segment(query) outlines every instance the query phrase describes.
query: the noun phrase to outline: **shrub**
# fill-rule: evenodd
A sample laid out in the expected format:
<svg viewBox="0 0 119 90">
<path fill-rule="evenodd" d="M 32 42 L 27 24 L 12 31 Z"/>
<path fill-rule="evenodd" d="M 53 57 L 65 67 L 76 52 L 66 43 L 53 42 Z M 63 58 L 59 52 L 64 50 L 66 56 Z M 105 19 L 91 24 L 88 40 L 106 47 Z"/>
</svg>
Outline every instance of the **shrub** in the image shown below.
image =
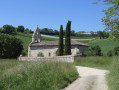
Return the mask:
<svg viewBox="0 0 119 90">
<path fill-rule="evenodd" d="M 117 56 L 119 55 L 119 47 L 115 47 L 114 50 L 114 55 Z"/>
<path fill-rule="evenodd" d="M 109 52 L 108 50 L 107 56 L 113 56 L 113 51 L 111 49 Z"/>
<path fill-rule="evenodd" d="M 21 53 L 23 49 L 22 43 L 21 40 L 16 38 L 9 35 L 4 34 L 0 34 L 0 58 L 17 58 Z"/>
<path fill-rule="evenodd" d="M 100 46 L 96 45 L 94 46 L 92 46 L 90 47 L 88 52 L 85 52 L 85 55 L 90 56 L 102 56 L 103 54 L 102 55 Z"/>
<path fill-rule="evenodd" d="M 39 52 L 37 56 L 40 57 L 44 57 L 44 56 L 42 52 Z"/>
</svg>

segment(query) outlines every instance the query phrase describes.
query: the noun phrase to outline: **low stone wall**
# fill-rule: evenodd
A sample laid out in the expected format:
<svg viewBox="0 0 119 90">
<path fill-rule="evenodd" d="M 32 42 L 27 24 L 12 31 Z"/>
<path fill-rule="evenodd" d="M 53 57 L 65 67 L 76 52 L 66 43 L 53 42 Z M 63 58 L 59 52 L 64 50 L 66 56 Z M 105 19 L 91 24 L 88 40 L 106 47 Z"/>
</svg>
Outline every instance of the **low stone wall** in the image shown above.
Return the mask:
<svg viewBox="0 0 119 90">
<path fill-rule="evenodd" d="M 62 56 L 48 57 L 18 57 L 18 60 L 21 61 L 39 61 L 48 60 L 53 61 L 57 61 L 70 62 L 74 62 L 74 56 L 70 55 L 71 56 Z"/>
</svg>

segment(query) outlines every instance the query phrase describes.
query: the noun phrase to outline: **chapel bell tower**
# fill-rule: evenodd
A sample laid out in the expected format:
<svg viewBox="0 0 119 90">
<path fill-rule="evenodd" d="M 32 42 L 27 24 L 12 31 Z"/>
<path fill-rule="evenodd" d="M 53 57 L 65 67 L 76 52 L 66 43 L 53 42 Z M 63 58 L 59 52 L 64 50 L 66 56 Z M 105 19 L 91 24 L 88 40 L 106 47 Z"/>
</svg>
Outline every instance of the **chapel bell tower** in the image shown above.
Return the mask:
<svg viewBox="0 0 119 90">
<path fill-rule="evenodd" d="M 41 37 L 40 32 L 38 26 L 38 24 L 35 30 L 33 35 L 32 36 L 32 43 L 37 43 L 41 42 Z"/>
</svg>

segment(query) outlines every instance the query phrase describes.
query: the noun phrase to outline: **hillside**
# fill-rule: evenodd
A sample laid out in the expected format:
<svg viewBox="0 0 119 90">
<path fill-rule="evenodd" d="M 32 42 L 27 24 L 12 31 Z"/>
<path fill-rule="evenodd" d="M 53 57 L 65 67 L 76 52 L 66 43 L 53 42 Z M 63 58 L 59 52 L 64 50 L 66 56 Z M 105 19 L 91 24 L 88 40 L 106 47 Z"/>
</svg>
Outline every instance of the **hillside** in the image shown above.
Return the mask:
<svg viewBox="0 0 119 90">
<path fill-rule="evenodd" d="M 109 50 L 113 50 L 115 46 L 116 47 L 119 46 L 119 40 L 115 40 L 105 39 L 99 39 L 92 41 L 86 43 L 89 44 L 91 46 L 95 45 L 99 45 L 101 48 L 103 55 L 107 55 L 107 53 Z"/>
</svg>

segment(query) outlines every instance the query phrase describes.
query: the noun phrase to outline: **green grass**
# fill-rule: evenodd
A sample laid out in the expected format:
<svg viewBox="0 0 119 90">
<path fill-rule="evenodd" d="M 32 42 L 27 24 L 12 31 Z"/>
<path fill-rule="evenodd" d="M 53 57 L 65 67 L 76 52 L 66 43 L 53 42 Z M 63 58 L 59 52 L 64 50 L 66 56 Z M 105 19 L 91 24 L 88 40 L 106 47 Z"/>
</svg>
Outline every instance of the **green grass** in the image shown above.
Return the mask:
<svg viewBox="0 0 119 90">
<path fill-rule="evenodd" d="M 107 75 L 107 80 L 109 88 L 109 90 L 119 90 L 119 57 L 116 57 L 113 61 L 111 66 L 110 67 L 109 71 L 111 72 Z"/>
<path fill-rule="evenodd" d="M 64 87 L 66 86 L 78 77 L 78 74 L 75 68 L 72 63 L 56 62 L 50 62 L 46 61 L 38 62 L 25 62 L 21 61 L 5 60 L 0 60 L 0 71 L 1 69 L 0 76 L 0 90 L 60 90 Z"/>
<path fill-rule="evenodd" d="M 96 56 L 98 57 L 94 56 L 96 57 L 91 56 L 93 57 L 79 57 L 75 59 L 74 64 L 78 66 L 82 66 L 91 67 L 102 69 L 109 69 L 109 65 L 110 65 L 113 59 L 113 57 L 107 57 L 101 56 L 103 57 Z"/>
<path fill-rule="evenodd" d="M 95 40 L 87 43 L 91 46 L 98 45 L 101 47 L 101 52 L 102 50 L 103 55 L 107 55 L 107 53 L 109 50 L 113 50 L 115 46 L 116 47 L 119 46 L 119 40 L 114 41 L 116 40 L 103 39 L 102 39 L 100 40 Z"/>
<path fill-rule="evenodd" d="M 42 41 L 58 41 L 58 39 L 45 37 L 41 37 L 42 39 Z"/>
</svg>

